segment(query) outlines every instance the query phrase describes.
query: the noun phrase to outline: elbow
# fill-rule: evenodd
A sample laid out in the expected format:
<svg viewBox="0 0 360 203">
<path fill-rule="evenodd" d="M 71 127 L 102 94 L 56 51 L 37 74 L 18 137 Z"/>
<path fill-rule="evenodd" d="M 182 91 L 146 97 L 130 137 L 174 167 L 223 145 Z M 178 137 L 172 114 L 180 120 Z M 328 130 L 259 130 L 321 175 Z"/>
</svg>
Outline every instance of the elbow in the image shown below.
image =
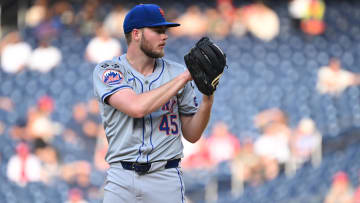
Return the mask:
<svg viewBox="0 0 360 203">
<path fill-rule="evenodd" d="M 193 144 L 197 142 L 200 138 L 200 136 L 198 137 L 186 137 L 184 136 L 185 139 L 189 142 Z"/>
<path fill-rule="evenodd" d="M 135 106 L 131 106 L 127 109 L 129 110 L 127 114 L 132 117 L 135 118 L 143 118 L 147 113 L 146 114 L 146 109 L 140 106 L 133 105 Z"/>
</svg>

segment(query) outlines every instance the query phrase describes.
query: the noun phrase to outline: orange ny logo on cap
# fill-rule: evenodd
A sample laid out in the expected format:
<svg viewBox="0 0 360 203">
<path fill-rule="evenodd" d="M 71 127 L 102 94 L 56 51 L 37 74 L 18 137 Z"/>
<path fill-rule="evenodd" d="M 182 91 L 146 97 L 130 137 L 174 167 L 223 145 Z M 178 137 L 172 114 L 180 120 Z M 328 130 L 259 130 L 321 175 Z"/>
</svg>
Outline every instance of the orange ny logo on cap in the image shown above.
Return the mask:
<svg viewBox="0 0 360 203">
<path fill-rule="evenodd" d="M 159 10 L 162 16 L 165 17 L 164 15 L 166 14 L 164 13 L 163 9 L 159 8 Z"/>
</svg>

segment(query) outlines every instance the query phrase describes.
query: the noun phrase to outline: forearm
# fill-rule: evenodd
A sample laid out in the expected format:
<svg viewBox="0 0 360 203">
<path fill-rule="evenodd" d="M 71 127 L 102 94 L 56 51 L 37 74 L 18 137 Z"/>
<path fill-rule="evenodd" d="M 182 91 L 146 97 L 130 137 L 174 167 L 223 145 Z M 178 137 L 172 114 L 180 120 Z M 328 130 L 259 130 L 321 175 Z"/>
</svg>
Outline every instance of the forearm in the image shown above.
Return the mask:
<svg viewBox="0 0 360 203">
<path fill-rule="evenodd" d="M 139 118 L 143 117 L 148 114 L 157 110 L 163 105 L 170 100 L 170 98 L 177 94 L 178 91 L 185 86 L 185 85 L 191 78 L 190 73 L 186 71 L 169 82 L 157 88 L 147 92 L 141 94 L 137 94 L 133 91 L 129 89 L 122 90 L 116 93 L 109 98 L 109 103 L 115 108 L 123 112 L 132 117 Z"/>
<path fill-rule="evenodd" d="M 161 107 L 163 105 L 170 100 L 171 97 L 175 96 L 180 89 L 183 88 L 188 81 L 185 75 L 180 75 L 171 81 L 151 91 L 143 93 L 144 94 L 139 94 L 136 99 L 137 105 L 142 106 L 145 115 L 155 111 Z"/>
<path fill-rule="evenodd" d="M 194 143 L 199 140 L 201 136 L 207 125 L 210 118 L 212 105 L 213 103 L 213 94 L 212 96 L 208 96 L 204 95 L 203 100 L 201 104 L 199 109 L 195 115 L 187 119 L 183 119 L 186 121 L 182 123 L 182 129 L 183 135 L 185 139 L 192 143 Z"/>
</svg>

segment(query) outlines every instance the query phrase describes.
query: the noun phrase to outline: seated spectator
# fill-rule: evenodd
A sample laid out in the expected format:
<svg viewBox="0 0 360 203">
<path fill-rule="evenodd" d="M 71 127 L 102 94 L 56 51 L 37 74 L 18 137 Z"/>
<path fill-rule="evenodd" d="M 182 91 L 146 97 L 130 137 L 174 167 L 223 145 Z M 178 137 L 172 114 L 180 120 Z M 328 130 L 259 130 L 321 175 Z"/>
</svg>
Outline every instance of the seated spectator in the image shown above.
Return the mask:
<svg viewBox="0 0 360 203">
<path fill-rule="evenodd" d="M 206 18 L 200 9 L 197 5 L 192 5 L 187 8 L 186 12 L 177 19 L 174 21 L 180 24 L 181 24 L 181 29 L 174 28 L 169 30 L 169 32 L 173 34 L 175 36 L 183 36 L 194 37 L 194 38 L 203 36 L 206 32 L 207 28 L 207 20 Z"/>
<path fill-rule="evenodd" d="M 33 4 L 26 12 L 25 16 L 25 20 L 26 26 L 30 27 L 34 27 L 40 24 L 45 18 L 47 11 L 47 0 L 36 0 Z"/>
<path fill-rule="evenodd" d="M 2 39 L 0 43 L 1 63 L 1 67 L 5 72 L 13 74 L 17 73 L 24 69 L 24 68 L 27 64 L 29 59 L 30 59 L 32 49 L 30 45 L 26 42 L 22 40 L 20 35 L 19 32 L 15 31 L 8 34 Z"/>
<path fill-rule="evenodd" d="M 87 203 L 87 201 L 85 200 L 83 196 L 83 192 L 78 188 L 73 188 L 69 190 L 68 194 L 68 198 L 66 202 L 64 203 Z"/>
<path fill-rule="evenodd" d="M 16 154 L 11 157 L 8 163 L 7 168 L 7 175 L 9 179 L 9 180 L 13 181 L 19 185 L 21 186 L 25 186 L 28 182 L 40 181 L 41 179 L 41 170 L 42 170 L 40 161 L 37 156 L 36 156 L 30 152 L 30 150 L 29 146 L 25 143 L 21 143 L 16 146 Z"/>
<path fill-rule="evenodd" d="M 110 35 L 110 36 L 118 38 L 124 38 L 123 22 L 125 18 L 125 16 L 128 11 L 120 4 L 117 4 L 113 9 L 106 17 L 104 21 L 104 26 L 107 31 Z"/>
<path fill-rule="evenodd" d="M 27 135 L 26 127 L 27 125 L 27 121 L 23 118 L 19 118 L 13 126 L 11 126 L 10 131 L 10 135 L 13 140 L 20 141 L 25 141 L 29 139 Z"/>
<path fill-rule="evenodd" d="M 270 109 L 263 112 L 256 116 L 255 121 L 262 125 L 256 124 L 260 127 L 261 126 L 262 135 L 258 137 L 254 144 L 254 152 L 260 157 L 263 164 L 265 168 L 265 177 L 267 180 L 271 180 L 275 178 L 281 170 L 285 168 L 286 163 L 289 161 L 290 157 L 289 141 L 291 133 L 290 127 L 288 127 L 286 115 L 281 111 L 277 109 Z M 275 116 L 274 118 L 271 118 L 271 114 Z"/>
<path fill-rule="evenodd" d="M 181 164 L 182 168 L 186 171 L 195 170 L 206 170 L 211 169 L 214 167 L 214 163 L 215 162 L 211 161 L 209 149 L 206 143 L 206 138 L 202 137 L 195 143 L 191 143 L 186 140 L 182 138 L 184 146 L 184 157 L 181 162 Z"/>
<path fill-rule="evenodd" d="M 34 143 L 35 153 L 41 162 L 42 167 L 41 176 L 41 181 L 47 184 L 54 184 L 59 176 L 60 166 L 58 159 L 59 159 L 58 154 L 54 147 L 53 147 L 45 142 L 40 138 L 39 138 L 34 141 Z"/>
<path fill-rule="evenodd" d="M 100 117 L 100 112 L 99 105 L 98 101 L 94 98 L 90 99 L 87 103 L 87 107 L 88 113 L 93 115 L 96 116 Z"/>
<path fill-rule="evenodd" d="M 122 54 L 122 49 L 121 45 L 119 41 L 111 37 L 110 36 L 108 32 L 106 31 L 102 25 L 99 25 L 96 30 L 96 36 L 90 40 L 85 52 L 85 56 L 87 60 L 93 63 L 99 63 L 105 60 L 111 60 L 114 56 L 118 56 Z"/>
<path fill-rule="evenodd" d="M 29 61 L 29 69 L 41 72 L 42 73 L 46 73 L 48 72 L 55 67 L 60 63 L 62 59 L 62 55 L 59 49 L 53 46 L 49 45 L 49 42 L 46 40 L 42 40 L 40 43 L 39 47 L 36 48 L 31 55 L 31 57 Z"/>
<path fill-rule="evenodd" d="M 208 8 L 207 10 L 206 8 L 205 14 L 208 22 L 207 29 L 207 33 L 213 38 L 221 39 L 225 37 L 229 34 L 231 25 L 219 14 L 217 10 L 212 8 Z"/>
<path fill-rule="evenodd" d="M 254 145 L 251 139 L 243 140 L 243 144 L 239 152 L 231 162 L 232 180 L 232 192 L 236 195 L 241 194 L 246 184 L 253 186 L 257 186 L 264 182 L 263 167 L 259 156 L 254 153 Z"/>
<path fill-rule="evenodd" d="M 78 11 L 75 17 L 75 21 L 76 27 L 77 27 L 80 34 L 81 35 L 86 37 L 94 34 L 100 20 L 99 11 L 102 9 L 99 9 L 99 1 L 95 0 L 86 0 L 86 1 L 79 12 Z"/>
<path fill-rule="evenodd" d="M 337 202 L 346 203 L 353 203 L 353 196 L 354 192 L 352 187 L 349 181 L 347 173 L 343 172 L 344 171 L 339 171 L 334 175 L 332 184 L 325 198 L 324 203 L 339 203 Z"/>
<path fill-rule="evenodd" d="M 48 96 L 43 96 L 39 98 L 37 103 L 35 107 L 33 107 L 28 110 L 27 127 L 27 132 L 29 136 L 29 140 L 30 139 L 42 138 L 44 141 L 49 142 L 53 137 L 60 129 L 59 130 L 59 125 L 55 122 L 51 120 L 50 116 L 54 109 L 54 99 Z"/>
<path fill-rule="evenodd" d="M 212 132 L 208 139 L 207 138 L 206 144 L 209 149 L 210 157 L 211 161 L 216 165 L 220 163 L 220 162 L 232 160 L 239 151 L 240 149 L 240 143 L 237 137 L 229 131 L 228 127 L 225 123 L 221 122 L 217 122 L 219 123 L 216 123 L 212 130 Z"/>
<path fill-rule="evenodd" d="M 247 29 L 244 21 L 245 21 L 242 8 L 236 8 L 234 16 L 234 19 L 231 28 L 230 32 L 235 36 L 237 37 L 241 37 L 245 35 L 247 33 Z"/>
<path fill-rule="evenodd" d="M 322 34 L 325 30 L 325 23 L 323 19 L 325 11 L 325 3 L 321 0 L 310 0 L 308 4 L 305 6 L 307 6 L 305 14 L 303 18 L 301 19 L 300 26 L 304 33 L 306 33 L 310 35 L 318 35 Z"/>
<path fill-rule="evenodd" d="M 265 110 L 256 115 L 254 120 L 255 124 L 255 126 L 261 130 L 262 130 L 268 125 L 272 123 L 287 123 L 287 117 L 284 112 L 277 108 L 272 108 Z"/>
<path fill-rule="evenodd" d="M 321 153 L 321 134 L 316 128 L 315 124 L 313 120 L 309 118 L 303 118 L 299 123 L 295 130 L 290 142 L 291 154 L 291 166 L 294 171 L 303 163 L 307 161 L 311 158 L 316 159 L 314 158 L 321 159 Z M 320 154 L 315 154 L 319 152 Z M 320 157 L 315 157 L 319 155 Z"/>
<path fill-rule="evenodd" d="M 280 26 L 279 18 L 278 16 L 273 10 L 261 3 L 256 3 L 244 7 L 243 12 L 244 22 L 248 30 L 255 36 L 265 41 L 270 41 L 274 38 L 279 34 Z"/>
<path fill-rule="evenodd" d="M 292 18 L 292 22 L 295 27 L 295 28 L 300 29 L 300 24 L 302 19 L 305 18 L 311 0 L 290 0 L 288 6 L 289 13 L 291 18 Z"/>
<path fill-rule="evenodd" d="M 317 89 L 320 93 L 325 94 L 335 95 L 337 96 L 341 94 L 344 90 L 350 86 L 355 85 L 359 85 L 360 83 L 360 75 L 351 72 L 343 69 L 341 67 L 340 62 L 338 59 L 332 58 L 330 61 L 328 66 L 324 66 L 319 69 L 318 74 Z"/>
<path fill-rule="evenodd" d="M 80 189 L 80 190 L 84 192 L 83 195 L 84 199 L 88 199 L 89 195 L 93 195 L 97 196 L 96 195 L 95 193 L 99 190 L 93 184 L 90 180 L 90 176 L 92 172 L 92 167 L 90 163 L 86 161 L 82 160 L 78 160 L 80 161 L 77 161 L 65 164 L 64 165 L 61 169 L 61 176 L 71 187 L 75 187 Z"/>
<path fill-rule="evenodd" d="M 53 12 L 53 22 L 60 28 L 66 27 L 70 27 L 73 25 L 75 16 L 74 10 L 70 2 L 61 0 L 63 1 L 57 1 L 52 5 L 51 9 Z"/>
<path fill-rule="evenodd" d="M 221 39 L 226 37 L 230 32 L 231 28 L 232 23 L 233 25 L 235 14 L 235 8 L 233 5 L 232 0 L 218 0 L 217 3 L 217 8 L 216 10 L 211 8 L 207 9 L 206 10 L 206 16 L 208 23 L 208 33 L 209 33 L 215 38 Z"/>
</svg>

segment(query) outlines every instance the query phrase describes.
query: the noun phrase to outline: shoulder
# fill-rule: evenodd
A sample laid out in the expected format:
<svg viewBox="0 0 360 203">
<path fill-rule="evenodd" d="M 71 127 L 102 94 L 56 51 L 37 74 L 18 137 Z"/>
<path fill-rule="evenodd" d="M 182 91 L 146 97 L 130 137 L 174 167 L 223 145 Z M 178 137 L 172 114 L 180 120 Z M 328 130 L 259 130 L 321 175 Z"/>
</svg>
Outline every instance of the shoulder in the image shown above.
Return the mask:
<svg viewBox="0 0 360 203">
<path fill-rule="evenodd" d="M 119 61 L 111 60 L 106 60 L 97 64 L 93 72 L 95 74 L 103 73 L 109 71 L 118 71 L 123 72 L 125 71 L 125 67 Z"/>
</svg>

